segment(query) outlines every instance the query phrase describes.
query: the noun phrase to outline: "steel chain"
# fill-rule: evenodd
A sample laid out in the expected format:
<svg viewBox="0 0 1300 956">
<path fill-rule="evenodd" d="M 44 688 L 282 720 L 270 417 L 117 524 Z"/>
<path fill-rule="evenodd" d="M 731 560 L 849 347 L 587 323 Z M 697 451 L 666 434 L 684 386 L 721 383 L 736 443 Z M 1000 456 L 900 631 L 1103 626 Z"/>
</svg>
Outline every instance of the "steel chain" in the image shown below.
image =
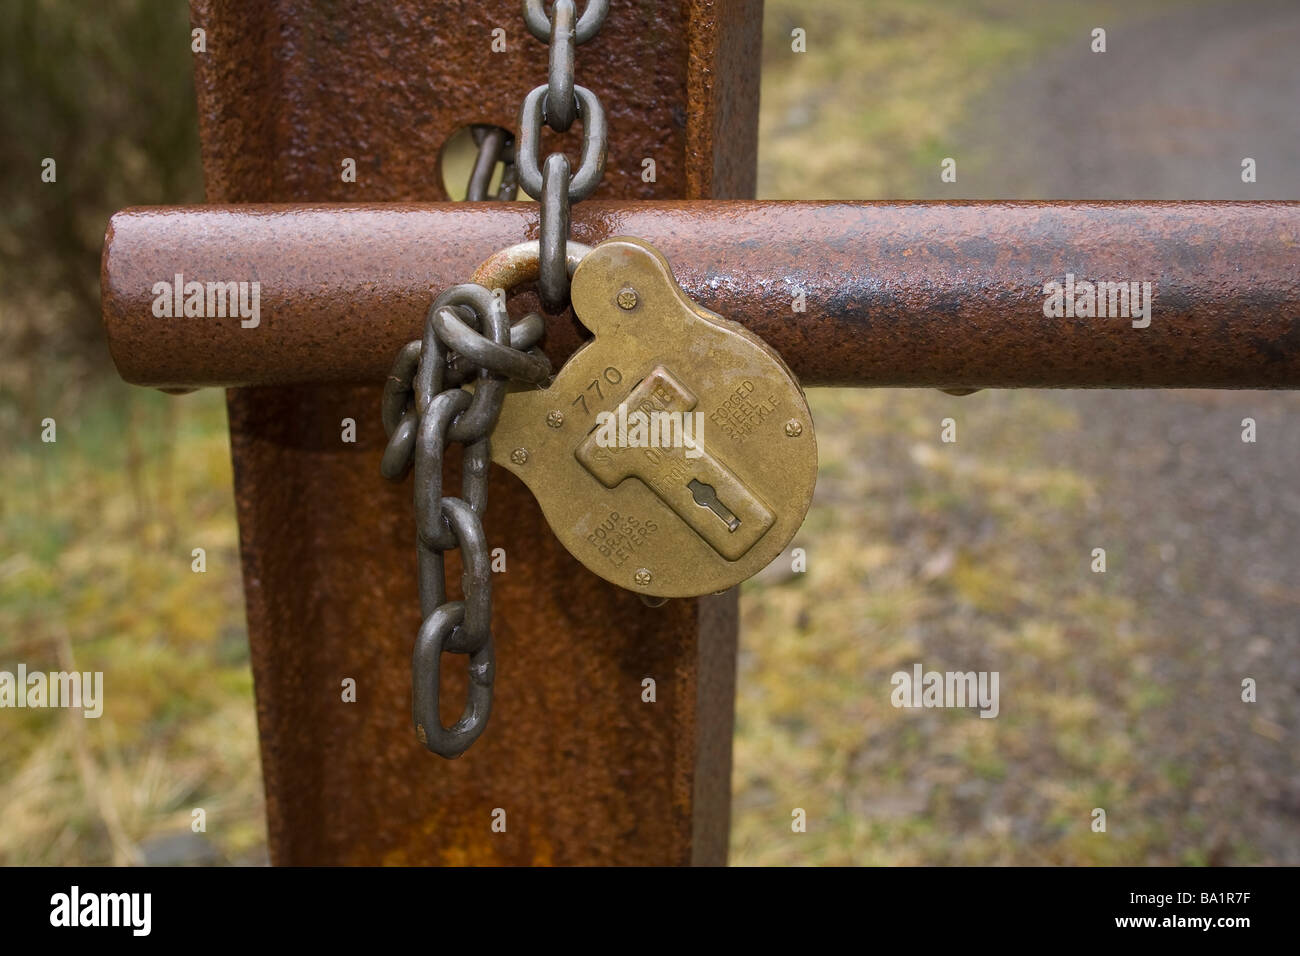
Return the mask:
<svg viewBox="0 0 1300 956">
<path fill-rule="evenodd" d="M 534 312 L 511 325 L 503 296 L 475 282 L 444 290 L 428 309 L 422 338 L 407 343 L 397 355 L 385 385 L 381 411 L 388 442 L 381 461 L 381 474 L 398 481 L 414 468 L 419 593 L 423 620 L 412 655 L 413 719 L 418 739 L 430 750 L 448 758 L 460 756 L 482 733 L 490 713 L 495 663 L 491 627 L 491 563 L 482 521 L 487 502 L 491 435 L 500 414 L 508 379 L 540 386 L 551 377 L 550 363 L 537 346 L 546 328 L 543 318 Z M 604 172 L 606 133 L 603 110 L 594 93 L 574 84 L 574 47 L 592 39 L 607 14 L 608 0 L 589 0 L 580 18 L 573 0 L 556 0 L 550 19 L 541 0 L 523 0 L 524 19 L 531 33 L 550 43 L 549 83 L 530 92 L 522 103 L 517 144 L 506 130 L 485 124 L 471 128 L 478 152 L 467 190 L 467 200 L 485 201 L 497 162 L 504 163 L 497 199 L 513 200 L 519 186 L 541 203 L 540 239 L 532 253 L 539 291 L 546 308 L 558 311 L 567 306 L 570 273 L 585 247 L 568 241 L 571 203 L 590 196 Z M 469 696 L 461 716 L 452 727 L 443 727 L 439 713 L 441 666 L 444 651 L 469 657 Z M 562 133 L 579 117 L 583 124 L 582 153 L 576 173 L 561 152 L 539 161 L 542 124 Z M 463 445 L 460 497 L 443 494 L 443 457 L 452 442 Z M 445 553 L 460 550 L 462 601 L 447 601 Z M 526 246 L 515 246 L 495 256 L 509 270 Z M 460 386 L 473 379 L 474 392 Z"/>
<path fill-rule="evenodd" d="M 549 19 L 542 0 L 522 0 L 525 23 L 536 38 L 549 43 L 548 82 L 527 94 L 521 107 L 516 158 L 519 185 L 531 197 L 541 203 L 539 238 L 541 245 L 541 265 L 538 285 L 543 304 L 551 311 L 560 311 L 567 305 L 569 288 L 565 248 L 568 240 L 571 204 L 589 196 L 602 178 L 607 152 L 607 130 L 603 109 L 595 93 L 575 83 L 575 47 L 591 40 L 599 32 L 608 11 L 608 0 L 589 0 L 579 17 L 574 0 L 555 0 Z M 583 123 L 581 160 L 574 171 L 563 153 L 551 153 L 543 163 L 540 153 L 543 124 L 559 134 L 568 131 L 577 118 Z"/>
<path fill-rule="evenodd" d="M 540 315 L 530 314 L 511 327 L 503 299 L 481 285 L 463 284 L 442 292 L 427 312 L 423 339 L 410 342 L 398 353 L 384 389 L 382 416 L 389 439 L 380 467 L 387 478 L 400 479 L 413 467 L 421 614 L 424 620 L 413 655 L 413 713 L 417 736 L 430 750 L 447 758 L 461 755 L 483 731 L 491 708 L 493 666 L 490 555 L 482 525 L 488 494 L 490 435 L 500 412 L 508 378 L 538 384 L 550 377 L 550 363 L 535 346 L 545 327 Z M 462 716 L 451 728 L 442 727 L 438 712 L 441 653 L 469 654 L 470 696 Z M 442 494 L 444 453 L 452 441 L 463 444 L 461 498 Z M 448 602 L 445 578 L 445 552 L 455 549 L 462 553 L 462 601 Z M 471 376 L 476 380 L 474 393 L 459 386 Z"/>
</svg>

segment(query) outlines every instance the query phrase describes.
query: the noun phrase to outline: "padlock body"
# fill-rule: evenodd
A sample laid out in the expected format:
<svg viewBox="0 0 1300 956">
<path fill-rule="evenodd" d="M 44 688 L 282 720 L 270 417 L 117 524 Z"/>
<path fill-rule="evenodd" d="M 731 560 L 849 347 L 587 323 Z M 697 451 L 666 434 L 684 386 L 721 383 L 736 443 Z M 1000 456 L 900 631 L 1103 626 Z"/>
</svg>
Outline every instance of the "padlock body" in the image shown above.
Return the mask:
<svg viewBox="0 0 1300 956">
<path fill-rule="evenodd" d="M 508 395 L 492 440 L 493 460 L 527 483 L 560 541 L 587 569 L 631 591 L 657 597 L 688 597 L 724 590 L 759 572 L 787 546 L 807 514 L 816 481 L 817 455 L 811 415 L 801 388 L 775 351 L 739 325 L 701 307 L 680 290 L 665 259 L 644 241 L 613 238 L 593 248 L 574 272 L 571 291 L 574 314 L 595 336 L 577 351 L 544 389 L 523 388 Z"/>
</svg>

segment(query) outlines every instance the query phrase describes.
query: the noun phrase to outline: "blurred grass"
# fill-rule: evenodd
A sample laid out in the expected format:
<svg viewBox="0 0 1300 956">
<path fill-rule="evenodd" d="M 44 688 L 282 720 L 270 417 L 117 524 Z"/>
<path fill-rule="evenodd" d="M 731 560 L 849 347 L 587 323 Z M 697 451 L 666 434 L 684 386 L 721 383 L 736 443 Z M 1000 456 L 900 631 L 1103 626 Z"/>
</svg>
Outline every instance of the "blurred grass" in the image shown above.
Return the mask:
<svg viewBox="0 0 1300 956">
<path fill-rule="evenodd" d="M 259 859 L 265 836 L 237 547 L 224 402 L 216 390 L 179 398 L 104 382 L 85 391 L 78 412 L 57 418 L 57 443 L 41 443 L 38 428 L 12 429 L 6 436 L 4 507 L 0 520 L 0 667 L 13 671 L 20 660 L 31 670 L 70 669 L 105 672 L 105 714 L 95 721 L 61 710 L 7 710 L 0 742 L 0 799 L 5 825 L 0 828 L 0 863 L 138 862 L 152 837 L 189 831 L 193 808 L 205 809 L 209 839 L 221 859 Z M 207 573 L 191 571 L 191 551 L 205 548 Z"/>
<path fill-rule="evenodd" d="M 807 574 L 766 573 L 744 588 L 731 859 L 738 864 L 811 863 L 1207 862 L 1200 851 L 1181 849 L 1161 814 L 1132 812 L 1111 824 L 1121 839 L 1095 840 L 1081 821 L 1118 793 L 1138 794 L 1138 807 L 1155 807 L 1186 782 L 1190 767 L 1148 760 L 1139 719 L 1163 700 L 1149 681 L 1131 601 L 1079 559 L 1098 494 L 1086 479 L 1053 465 L 1032 436 L 1086 427 L 1054 402 L 1037 394 L 985 394 L 962 400 L 932 392 L 811 392 L 823 461 L 817 501 L 795 544 L 808 550 Z M 104 669 L 112 707 L 96 722 L 53 711 L 7 711 L 0 741 L 0 863 L 98 863 L 139 861 L 159 837 L 189 832 L 191 808 L 207 810 L 206 840 L 219 860 L 260 860 L 265 840 L 223 399 L 215 390 L 177 399 L 125 387 L 104 370 L 43 347 L 58 334 L 48 313 L 20 338 L 18 313 L 37 313 L 51 299 L 18 273 L 16 252 L 0 297 L 7 358 L 0 359 L 0 428 L 4 497 L 0 501 L 0 667 Z M 937 164 L 945 135 L 971 100 L 1026 55 L 1060 41 L 1081 22 L 1168 8 L 1169 0 L 1041 5 L 1027 0 L 767 1 L 759 194 L 776 198 L 909 198 L 916 164 Z M 889 673 L 917 661 L 929 669 L 996 669 L 1002 671 L 1002 717 L 984 721 L 965 711 L 897 711 L 889 705 Z M 193 200 L 194 181 L 178 176 L 138 192 L 107 190 L 83 201 L 96 223 L 126 202 Z M 938 444 L 936 423 L 973 403 L 956 446 Z M 0 236 L 12 253 L 39 212 L 6 217 Z M 48 413 L 58 419 L 59 443 L 41 444 L 38 421 Z M 147 180 L 156 147 L 125 148 Z M 808 54 L 791 54 L 788 34 L 795 25 L 808 30 Z M 790 811 L 808 810 L 808 833 L 791 834 Z M 190 571 L 193 547 L 207 548 L 207 574 Z M 1245 845 L 1234 860 L 1248 863 L 1261 852 Z M 119 8 L 146 17 L 141 3 Z"/>
<path fill-rule="evenodd" d="M 1165 784 L 1148 774 L 1130 727 L 1154 701 L 1140 667 L 1115 666 L 1134 656 L 1133 605 L 1089 569 L 1083 542 L 1098 507 L 1095 490 L 1081 477 L 1038 461 L 1031 435 L 1074 431 L 1082 424 L 1032 393 L 981 394 L 978 418 L 962 413 L 972 402 L 936 393 L 818 391 L 811 393 L 823 465 L 814 507 L 793 546 L 806 548 L 808 571 L 798 575 L 764 575 L 744 587 L 732 858 L 738 864 L 1105 863 L 1149 861 L 1157 836 L 1140 830 L 1116 839 L 1094 840 L 1086 825 L 1091 809 L 1139 781 L 1152 799 Z M 979 719 L 972 710 L 899 710 L 890 705 L 890 675 L 919 661 L 928 670 L 999 670 L 1002 711 L 996 720 Z M 939 421 L 953 415 L 961 423 L 957 444 L 939 443 Z M 789 823 L 794 806 L 808 811 L 808 833 L 792 834 Z"/>
</svg>

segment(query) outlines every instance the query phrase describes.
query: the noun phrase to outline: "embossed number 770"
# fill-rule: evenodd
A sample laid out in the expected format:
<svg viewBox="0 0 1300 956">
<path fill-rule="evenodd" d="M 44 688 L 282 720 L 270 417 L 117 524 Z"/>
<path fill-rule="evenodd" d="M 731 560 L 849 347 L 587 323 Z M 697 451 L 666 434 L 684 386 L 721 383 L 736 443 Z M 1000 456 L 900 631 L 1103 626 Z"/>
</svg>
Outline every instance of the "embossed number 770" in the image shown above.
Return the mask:
<svg viewBox="0 0 1300 956">
<path fill-rule="evenodd" d="M 615 367 L 607 367 L 602 371 L 602 376 L 607 383 L 613 385 L 619 384 L 622 379 L 621 372 Z M 604 397 L 599 377 L 591 381 L 584 391 L 590 391 L 594 386 L 598 400 Z M 570 404 L 581 404 L 584 414 L 590 414 L 584 393 L 580 393 Z"/>
</svg>

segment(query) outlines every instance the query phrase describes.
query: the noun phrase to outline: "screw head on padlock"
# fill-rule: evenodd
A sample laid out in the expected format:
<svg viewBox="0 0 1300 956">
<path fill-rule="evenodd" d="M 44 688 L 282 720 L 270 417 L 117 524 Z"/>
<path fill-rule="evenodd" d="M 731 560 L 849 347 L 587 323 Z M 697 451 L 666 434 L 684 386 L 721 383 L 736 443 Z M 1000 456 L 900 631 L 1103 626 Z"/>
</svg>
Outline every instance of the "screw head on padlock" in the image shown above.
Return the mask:
<svg viewBox="0 0 1300 956">
<path fill-rule="evenodd" d="M 547 388 L 513 391 L 506 400 L 492 440 L 493 460 L 516 474 L 532 491 L 559 540 L 588 569 L 623 588 L 654 597 L 689 597 L 725 590 L 758 572 L 784 550 L 806 516 L 816 480 L 817 456 L 811 415 L 801 387 L 775 351 L 747 329 L 698 305 L 678 286 L 664 257 L 642 240 L 616 237 L 588 251 L 573 274 L 571 296 L 575 316 L 595 335 L 565 363 Z"/>
</svg>

